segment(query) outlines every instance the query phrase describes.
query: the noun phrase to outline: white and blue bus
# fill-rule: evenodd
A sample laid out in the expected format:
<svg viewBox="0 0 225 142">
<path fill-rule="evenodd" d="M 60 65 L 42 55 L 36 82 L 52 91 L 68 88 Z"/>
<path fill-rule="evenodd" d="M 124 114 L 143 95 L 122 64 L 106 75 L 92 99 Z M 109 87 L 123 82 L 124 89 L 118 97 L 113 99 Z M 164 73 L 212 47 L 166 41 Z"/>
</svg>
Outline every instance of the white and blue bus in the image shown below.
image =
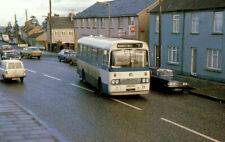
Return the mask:
<svg viewBox="0 0 225 142">
<path fill-rule="evenodd" d="M 87 36 L 88 37 L 83 37 L 78 40 L 77 61 L 77 71 L 83 81 L 85 81 L 94 86 L 99 94 L 120 95 L 127 95 L 148 94 L 150 87 L 150 77 L 149 64 L 148 57 L 149 49 L 146 43 L 141 41 L 134 40 L 130 40 L 114 38 Z"/>
</svg>

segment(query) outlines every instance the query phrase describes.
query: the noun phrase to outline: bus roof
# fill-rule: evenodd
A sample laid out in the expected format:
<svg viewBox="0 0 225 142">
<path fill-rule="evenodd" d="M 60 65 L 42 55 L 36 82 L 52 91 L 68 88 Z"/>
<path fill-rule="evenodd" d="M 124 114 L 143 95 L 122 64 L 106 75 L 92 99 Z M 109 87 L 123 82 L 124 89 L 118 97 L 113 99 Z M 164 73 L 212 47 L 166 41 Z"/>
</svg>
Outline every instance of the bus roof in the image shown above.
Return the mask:
<svg viewBox="0 0 225 142">
<path fill-rule="evenodd" d="M 142 41 L 134 40 L 126 39 L 116 38 L 112 38 L 97 36 L 85 36 L 87 37 L 82 37 L 78 40 L 78 44 L 79 43 L 92 46 L 97 47 L 101 47 L 103 49 L 109 49 L 113 46 L 112 45 L 120 43 L 141 43 L 146 45 L 146 43 Z"/>
</svg>

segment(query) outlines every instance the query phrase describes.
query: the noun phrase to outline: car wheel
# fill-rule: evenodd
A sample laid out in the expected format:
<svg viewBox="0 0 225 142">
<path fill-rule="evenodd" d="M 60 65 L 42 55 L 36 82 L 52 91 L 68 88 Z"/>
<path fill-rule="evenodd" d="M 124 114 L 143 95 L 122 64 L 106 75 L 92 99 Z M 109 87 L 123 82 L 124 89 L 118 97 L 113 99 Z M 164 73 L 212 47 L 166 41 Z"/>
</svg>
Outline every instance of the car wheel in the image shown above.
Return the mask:
<svg viewBox="0 0 225 142">
<path fill-rule="evenodd" d="M 40 56 L 38 56 L 39 61 L 40 60 Z"/>
<path fill-rule="evenodd" d="M 61 61 L 60 57 L 59 56 L 58 59 L 60 63 Z"/>
<path fill-rule="evenodd" d="M 4 75 L 2 75 L 2 78 L 5 82 L 5 78 Z"/>
<path fill-rule="evenodd" d="M 29 53 L 28 57 L 30 60 L 32 58 L 30 54 Z"/>
<path fill-rule="evenodd" d="M 73 62 L 71 61 L 68 63 L 71 65 L 73 65 Z"/>
<path fill-rule="evenodd" d="M 21 76 L 20 81 L 23 82 L 24 78 L 22 77 Z"/>
</svg>

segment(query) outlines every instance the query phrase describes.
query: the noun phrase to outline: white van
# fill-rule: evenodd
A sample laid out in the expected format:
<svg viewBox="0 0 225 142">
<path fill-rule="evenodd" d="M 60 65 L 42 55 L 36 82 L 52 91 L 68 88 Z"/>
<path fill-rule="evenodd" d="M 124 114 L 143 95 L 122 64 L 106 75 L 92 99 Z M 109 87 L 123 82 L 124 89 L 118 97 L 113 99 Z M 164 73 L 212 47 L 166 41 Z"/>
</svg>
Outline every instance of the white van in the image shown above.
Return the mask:
<svg viewBox="0 0 225 142">
<path fill-rule="evenodd" d="M 3 80 L 9 79 L 12 80 L 18 80 L 20 79 L 22 83 L 23 81 L 23 80 L 26 75 L 26 71 L 24 67 L 22 62 L 18 60 L 2 60 L 0 63 L 0 75 L 2 76 Z"/>
</svg>

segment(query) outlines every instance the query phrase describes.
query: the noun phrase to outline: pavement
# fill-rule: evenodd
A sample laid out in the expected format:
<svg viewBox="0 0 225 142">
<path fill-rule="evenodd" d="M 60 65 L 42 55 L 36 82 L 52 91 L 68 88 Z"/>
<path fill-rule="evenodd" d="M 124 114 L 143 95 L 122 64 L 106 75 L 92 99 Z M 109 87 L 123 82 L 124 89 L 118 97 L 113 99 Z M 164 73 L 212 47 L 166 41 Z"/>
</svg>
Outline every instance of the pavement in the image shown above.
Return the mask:
<svg viewBox="0 0 225 142">
<path fill-rule="evenodd" d="M 189 92 L 195 95 L 211 99 L 217 101 L 225 103 L 225 83 L 219 82 L 208 80 L 197 78 L 198 77 L 189 76 L 177 75 L 182 78 L 183 78 L 188 81 L 190 86 L 192 89 L 189 90 Z"/>
<path fill-rule="evenodd" d="M 2 96 L 0 96 L 0 142 L 58 142 L 59 140 L 54 136 L 50 133 L 49 129 L 45 126 L 32 115 L 21 106 L 12 100 L 5 98 Z"/>
</svg>

